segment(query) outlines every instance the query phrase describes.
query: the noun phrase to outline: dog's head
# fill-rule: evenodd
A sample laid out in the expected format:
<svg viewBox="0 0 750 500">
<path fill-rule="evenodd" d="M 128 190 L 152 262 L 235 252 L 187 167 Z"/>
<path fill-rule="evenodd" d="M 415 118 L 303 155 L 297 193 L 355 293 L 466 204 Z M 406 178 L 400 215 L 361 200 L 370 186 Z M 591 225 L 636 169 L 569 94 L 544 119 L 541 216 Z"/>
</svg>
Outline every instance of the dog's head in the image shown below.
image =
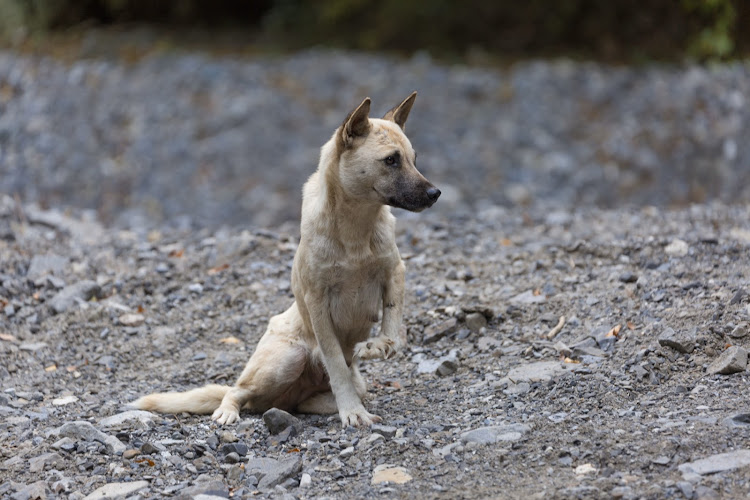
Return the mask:
<svg viewBox="0 0 750 500">
<path fill-rule="evenodd" d="M 369 119 L 370 99 L 366 98 L 358 107 L 351 112 L 337 132 L 337 144 L 339 152 L 339 179 L 342 187 L 350 196 L 412 211 L 418 212 L 433 205 L 440 195 L 440 191 L 423 176 L 416 168 L 416 153 L 404 132 L 404 126 L 416 96 L 415 91 L 401 103 L 386 113 L 382 119 Z"/>
</svg>

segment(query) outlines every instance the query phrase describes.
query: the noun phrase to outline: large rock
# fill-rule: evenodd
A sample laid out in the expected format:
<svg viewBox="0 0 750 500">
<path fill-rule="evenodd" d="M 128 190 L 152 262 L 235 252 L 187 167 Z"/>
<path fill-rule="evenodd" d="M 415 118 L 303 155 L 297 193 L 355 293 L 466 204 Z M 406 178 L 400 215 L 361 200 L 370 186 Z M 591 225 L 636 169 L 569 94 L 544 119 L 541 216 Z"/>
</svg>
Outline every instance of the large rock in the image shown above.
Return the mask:
<svg viewBox="0 0 750 500">
<path fill-rule="evenodd" d="M 58 292 L 48 303 L 51 309 L 58 314 L 66 311 L 78 303 L 78 301 L 87 301 L 94 297 L 99 295 L 100 291 L 100 287 L 96 282 L 88 280 L 84 280 L 67 286 Z"/>
<path fill-rule="evenodd" d="M 737 346 L 731 346 L 722 352 L 722 354 L 715 360 L 711 363 L 707 369 L 707 374 L 731 374 L 741 372 L 746 370 L 748 354 L 744 348 Z"/>
<path fill-rule="evenodd" d="M 302 468 L 302 458 L 299 454 L 295 454 L 281 460 L 276 460 L 269 458 L 258 458 L 249 460 L 245 468 L 246 475 L 250 476 L 254 476 L 259 479 L 257 487 L 260 490 L 272 489 L 277 485 L 282 483 L 287 479 L 294 476 L 300 472 Z"/>
<path fill-rule="evenodd" d="M 69 258 L 53 254 L 48 254 L 46 255 L 37 255 L 33 256 L 26 274 L 27 278 L 33 281 L 48 274 L 52 274 L 59 275 L 65 268 L 68 264 Z"/>
<path fill-rule="evenodd" d="M 682 464 L 677 468 L 685 475 L 694 474 L 703 475 L 726 471 L 748 466 L 750 466 L 750 449 L 741 449 L 736 451 L 718 454 L 691 462 Z"/>
<path fill-rule="evenodd" d="M 151 426 L 157 417 L 155 414 L 147 411 L 139 410 L 129 410 L 100 420 L 99 424 L 104 427 L 117 427 L 127 425 L 131 426 L 134 425 L 141 428 L 145 428 Z"/>
<path fill-rule="evenodd" d="M 542 382 L 551 380 L 553 378 L 570 372 L 570 368 L 568 364 L 563 363 L 559 361 L 541 361 L 533 363 L 522 365 L 514 368 L 509 371 L 507 378 L 516 383 L 523 382 Z"/>
<path fill-rule="evenodd" d="M 483 427 L 466 432 L 461 435 L 461 441 L 465 443 L 473 442 L 481 445 L 485 445 L 500 442 L 507 442 L 516 441 L 522 438 L 530 429 L 527 425 L 521 424 L 510 424 L 508 425 L 500 425 Z"/>
<path fill-rule="evenodd" d="M 84 500 L 88 500 L 120 498 L 124 498 L 130 496 L 134 493 L 148 487 L 150 483 L 147 481 L 135 481 L 129 482 L 110 483 L 100 487 L 84 498 Z"/>
<path fill-rule="evenodd" d="M 127 448 L 120 440 L 113 436 L 108 435 L 95 428 L 91 423 L 84 421 L 67 422 L 61 426 L 58 431 L 59 435 L 63 437 L 68 437 L 76 439 L 80 439 L 86 441 L 94 441 L 99 442 L 105 445 L 109 453 L 120 454 Z"/>
<path fill-rule="evenodd" d="M 262 418 L 270 433 L 274 435 L 283 431 L 291 425 L 297 433 L 302 429 L 302 424 L 300 420 L 289 413 L 283 410 L 276 408 L 271 408 L 263 414 Z"/>
</svg>

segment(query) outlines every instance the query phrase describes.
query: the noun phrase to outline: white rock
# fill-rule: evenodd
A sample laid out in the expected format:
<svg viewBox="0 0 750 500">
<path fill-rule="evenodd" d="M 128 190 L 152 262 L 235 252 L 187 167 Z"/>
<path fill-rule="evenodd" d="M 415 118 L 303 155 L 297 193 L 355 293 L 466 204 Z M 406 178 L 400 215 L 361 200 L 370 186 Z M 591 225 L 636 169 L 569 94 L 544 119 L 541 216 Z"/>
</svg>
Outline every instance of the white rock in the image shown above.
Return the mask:
<svg viewBox="0 0 750 500">
<path fill-rule="evenodd" d="M 676 238 L 669 244 L 665 248 L 665 253 L 670 256 L 675 257 L 683 257 L 688 254 L 689 248 L 688 244 L 684 241 Z"/>
<path fill-rule="evenodd" d="M 404 467 L 395 466 L 390 464 L 384 464 L 378 466 L 373 470 L 373 474 L 371 482 L 372 485 L 388 482 L 399 484 L 402 484 L 411 481 L 413 478 Z"/>
<path fill-rule="evenodd" d="M 149 426 L 158 416 L 148 411 L 138 410 L 130 410 L 109 417 L 103 418 L 99 423 L 101 426 L 106 427 L 120 426 L 126 423 L 136 422 Z"/>
<path fill-rule="evenodd" d="M 112 498 L 125 497 L 150 486 L 148 481 L 134 481 L 132 482 L 110 483 L 100 487 L 84 498 L 84 500 L 90 500 L 108 498 Z"/>
<path fill-rule="evenodd" d="M 52 404 L 56 406 L 62 406 L 76 402 L 79 399 L 75 396 L 71 395 L 72 396 L 69 396 L 58 398 L 53 399 Z"/>
</svg>

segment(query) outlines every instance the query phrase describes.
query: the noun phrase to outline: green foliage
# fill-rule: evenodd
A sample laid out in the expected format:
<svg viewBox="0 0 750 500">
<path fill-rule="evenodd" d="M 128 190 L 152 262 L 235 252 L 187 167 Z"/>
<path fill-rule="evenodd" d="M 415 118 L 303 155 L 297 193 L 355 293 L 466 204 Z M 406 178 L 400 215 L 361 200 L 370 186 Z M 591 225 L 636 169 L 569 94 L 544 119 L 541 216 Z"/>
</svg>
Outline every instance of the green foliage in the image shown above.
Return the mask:
<svg viewBox="0 0 750 500">
<path fill-rule="evenodd" d="M 84 21 L 105 24 L 128 22 L 162 23 L 172 26 L 201 26 L 216 29 L 227 26 L 253 31 L 259 39 L 274 45 L 292 48 L 319 44 L 352 48 L 409 52 L 424 49 L 437 55 L 462 57 L 469 51 L 479 50 L 496 57 L 540 56 L 565 54 L 619 60 L 680 58 L 687 56 L 705 60 L 743 56 L 742 50 L 750 46 L 750 30 L 739 30 L 738 25 L 750 16 L 747 0 L 606 0 L 463 0 L 382 0 L 375 2 L 364 0 L 219 0 L 212 2 L 188 0 L 0 0 L 0 37 L 11 35 L 21 27 L 34 33 L 73 26 Z"/>
</svg>

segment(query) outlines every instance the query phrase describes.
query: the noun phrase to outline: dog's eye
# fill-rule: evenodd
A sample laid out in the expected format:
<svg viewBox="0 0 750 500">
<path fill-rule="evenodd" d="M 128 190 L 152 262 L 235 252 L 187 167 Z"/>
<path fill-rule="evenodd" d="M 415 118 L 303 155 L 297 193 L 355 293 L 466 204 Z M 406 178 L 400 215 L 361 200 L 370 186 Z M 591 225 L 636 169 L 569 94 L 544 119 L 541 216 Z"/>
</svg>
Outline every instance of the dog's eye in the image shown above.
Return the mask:
<svg viewBox="0 0 750 500">
<path fill-rule="evenodd" d="M 387 166 L 392 166 L 396 165 L 397 161 L 396 157 L 394 156 L 389 156 L 384 160 Z"/>
</svg>

